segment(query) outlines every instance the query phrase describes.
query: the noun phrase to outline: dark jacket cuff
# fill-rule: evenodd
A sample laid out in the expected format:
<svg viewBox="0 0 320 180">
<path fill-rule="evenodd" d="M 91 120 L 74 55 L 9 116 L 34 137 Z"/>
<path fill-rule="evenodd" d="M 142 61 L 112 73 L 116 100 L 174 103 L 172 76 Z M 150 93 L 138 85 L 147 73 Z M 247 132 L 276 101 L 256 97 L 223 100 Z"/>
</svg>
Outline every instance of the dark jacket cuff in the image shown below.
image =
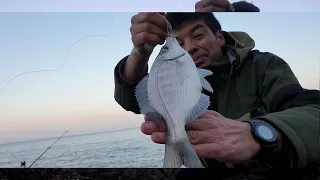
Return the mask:
<svg viewBox="0 0 320 180">
<path fill-rule="evenodd" d="M 129 86 L 136 85 L 141 79 L 136 80 L 138 81 L 133 82 L 129 81 L 123 76 L 125 65 L 126 60 L 128 59 L 129 55 L 125 56 L 123 59 L 122 58 L 116 66 L 114 72 L 115 74 L 114 75 L 119 84 L 123 86 Z M 147 67 L 145 74 L 149 73 L 148 72 L 148 69 Z"/>
<path fill-rule="evenodd" d="M 292 168 L 297 166 L 298 157 L 297 157 L 295 148 L 287 137 L 281 132 L 278 133 L 281 133 L 282 139 L 282 152 L 273 154 L 265 154 L 260 152 L 253 158 L 256 160 L 262 160 L 266 161 L 271 160 L 276 160 L 275 164 L 277 164 L 277 160 L 280 160 L 278 164 L 279 165 L 281 166 L 284 167 Z M 264 118 L 255 118 L 258 119 L 268 122 L 268 120 Z M 279 131 L 279 128 L 273 125 L 275 124 L 271 123 L 275 128 Z M 281 165 L 280 164 L 281 161 Z"/>
</svg>

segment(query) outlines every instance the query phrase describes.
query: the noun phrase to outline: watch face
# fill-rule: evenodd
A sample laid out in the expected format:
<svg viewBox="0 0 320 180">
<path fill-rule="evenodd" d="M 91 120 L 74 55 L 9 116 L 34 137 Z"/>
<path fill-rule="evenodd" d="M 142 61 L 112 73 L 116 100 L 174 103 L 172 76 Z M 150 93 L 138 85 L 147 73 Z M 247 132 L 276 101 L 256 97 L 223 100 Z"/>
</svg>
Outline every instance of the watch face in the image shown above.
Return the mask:
<svg viewBox="0 0 320 180">
<path fill-rule="evenodd" d="M 274 134 L 272 130 L 268 127 L 264 125 L 260 125 L 257 129 L 258 132 L 260 136 L 264 139 L 268 140 L 272 140 L 274 138 Z"/>
</svg>

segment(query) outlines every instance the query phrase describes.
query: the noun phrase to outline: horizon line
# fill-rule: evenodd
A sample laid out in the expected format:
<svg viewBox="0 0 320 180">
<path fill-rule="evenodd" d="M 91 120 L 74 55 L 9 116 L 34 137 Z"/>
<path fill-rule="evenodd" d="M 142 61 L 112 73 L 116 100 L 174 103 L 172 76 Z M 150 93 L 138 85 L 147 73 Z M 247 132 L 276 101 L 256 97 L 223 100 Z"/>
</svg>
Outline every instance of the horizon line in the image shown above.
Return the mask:
<svg viewBox="0 0 320 180">
<path fill-rule="evenodd" d="M 138 127 L 130 127 L 132 128 L 127 128 L 117 129 L 102 131 L 93 132 L 80 134 L 66 135 L 63 137 L 71 137 L 85 135 L 89 135 L 93 134 L 104 133 L 108 132 L 108 133 L 117 131 L 133 129 L 140 128 Z M 57 136 L 53 137 L 43 138 L 27 140 L 18 141 L 14 141 L 2 143 L 0 143 L 0 146 L 3 145 L 15 144 L 22 143 L 32 142 L 35 141 L 46 140 L 59 138 L 61 136 Z M 66 131 L 70 132 L 67 130 L 66 130 Z"/>
</svg>

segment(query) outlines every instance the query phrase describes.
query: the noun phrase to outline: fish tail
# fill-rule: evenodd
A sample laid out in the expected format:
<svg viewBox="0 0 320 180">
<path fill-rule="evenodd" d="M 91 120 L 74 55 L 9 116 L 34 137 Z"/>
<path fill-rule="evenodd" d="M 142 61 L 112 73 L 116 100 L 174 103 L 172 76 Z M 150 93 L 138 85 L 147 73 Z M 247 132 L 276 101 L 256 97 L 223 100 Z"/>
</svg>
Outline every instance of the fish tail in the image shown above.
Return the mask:
<svg viewBox="0 0 320 180">
<path fill-rule="evenodd" d="M 192 145 L 189 140 L 188 138 L 185 142 L 184 140 L 184 147 L 181 148 L 182 154 L 183 164 L 188 168 L 204 168 L 204 167 L 201 161 L 197 155 Z"/>
<path fill-rule="evenodd" d="M 183 160 L 181 158 L 181 153 L 179 149 L 174 147 L 176 147 L 176 146 L 172 141 L 172 140 L 167 139 L 167 141 L 165 145 L 165 151 L 164 164 L 164 168 L 178 168 L 182 166 L 183 164 Z"/>
<path fill-rule="evenodd" d="M 173 142 L 172 140 L 168 138 L 166 143 L 165 150 L 164 168 L 179 168 L 183 165 L 188 168 L 203 168 L 202 162 L 201 161 L 197 155 L 190 142 L 188 138 L 186 138 L 182 140 L 177 142 Z"/>
</svg>

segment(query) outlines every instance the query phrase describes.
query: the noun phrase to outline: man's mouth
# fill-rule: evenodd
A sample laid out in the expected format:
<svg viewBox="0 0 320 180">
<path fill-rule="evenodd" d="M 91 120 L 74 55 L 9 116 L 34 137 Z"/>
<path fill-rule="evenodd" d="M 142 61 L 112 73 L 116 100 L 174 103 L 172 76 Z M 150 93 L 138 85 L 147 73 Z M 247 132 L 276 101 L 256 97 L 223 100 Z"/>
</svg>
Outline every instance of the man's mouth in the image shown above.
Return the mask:
<svg viewBox="0 0 320 180">
<path fill-rule="evenodd" d="M 202 57 L 195 59 L 194 63 L 195 63 L 196 66 L 200 65 L 203 61 L 203 57 Z"/>
</svg>

